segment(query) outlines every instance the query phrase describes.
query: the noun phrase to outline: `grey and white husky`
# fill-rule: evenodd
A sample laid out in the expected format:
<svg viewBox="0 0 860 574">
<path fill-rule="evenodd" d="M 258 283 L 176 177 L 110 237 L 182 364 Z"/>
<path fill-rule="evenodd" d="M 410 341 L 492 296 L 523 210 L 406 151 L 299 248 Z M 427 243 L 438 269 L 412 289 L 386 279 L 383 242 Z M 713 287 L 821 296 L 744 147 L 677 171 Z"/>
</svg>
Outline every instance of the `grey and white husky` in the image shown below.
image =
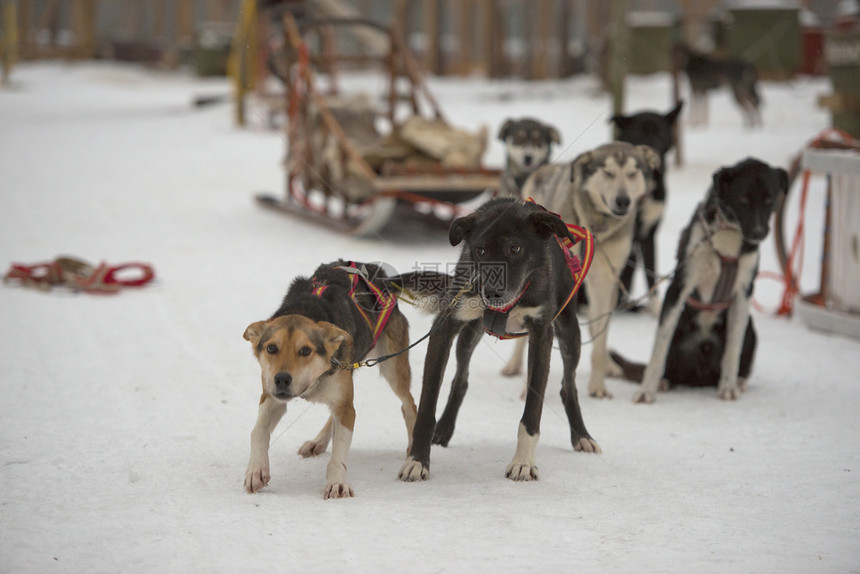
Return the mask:
<svg viewBox="0 0 860 574">
<path fill-rule="evenodd" d="M 558 129 L 531 118 L 508 119 L 502 126 L 497 136 L 499 140 L 504 142 L 506 151 L 506 164 L 501 179 L 498 197 L 519 197 L 519 192 L 529 176 L 542 166 L 548 164 L 553 144 L 559 144 L 561 140 Z"/>
<path fill-rule="evenodd" d="M 660 167 L 660 156 L 650 147 L 642 145 L 637 146 L 624 142 L 613 142 L 583 153 L 569 163 L 548 165 L 540 168 L 528 179 L 521 192 L 522 198 L 530 198 L 551 211 L 559 214 L 564 221 L 584 227 L 593 234 L 596 250 L 591 268 L 585 279 L 588 301 L 588 314 L 590 334 L 592 341 L 592 367 L 588 387 L 589 395 L 599 398 L 612 398 L 604 379 L 610 368 L 607 340 L 609 321 L 618 299 L 619 276 L 631 251 L 638 204 L 649 188 L 652 172 Z M 514 354 L 502 373 L 508 375 L 517 374 L 521 370 L 525 339 L 519 339 Z"/>
</svg>

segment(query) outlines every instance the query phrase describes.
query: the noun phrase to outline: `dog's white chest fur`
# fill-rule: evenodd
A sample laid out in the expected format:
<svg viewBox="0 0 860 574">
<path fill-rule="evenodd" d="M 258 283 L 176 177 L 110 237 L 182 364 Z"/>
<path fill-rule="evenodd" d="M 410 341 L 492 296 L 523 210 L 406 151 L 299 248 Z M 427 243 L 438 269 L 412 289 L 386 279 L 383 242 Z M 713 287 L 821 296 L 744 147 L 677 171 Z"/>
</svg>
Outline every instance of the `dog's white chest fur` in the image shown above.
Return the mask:
<svg viewBox="0 0 860 574">
<path fill-rule="evenodd" d="M 541 318 L 543 311 L 543 306 L 533 306 L 529 307 L 517 305 L 509 312 L 505 327 L 505 332 L 511 334 L 521 333 L 526 331 L 526 319 L 532 319 Z M 460 302 L 455 313 L 457 320 L 465 322 L 470 322 L 481 318 L 486 308 L 486 306 L 478 295 L 473 297 L 463 298 Z"/>
<path fill-rule="evenodd" d="M 743 235 L 739 230 L 731 229 L 718 230 L 708 238 L 701 226 L 696 226 L 695 231 L 690 238 L 690 246 L 688 250 L 688 271 L 703 301 L 712 301 L 714 292 L 722 273 L 724 264 L 721 257 L 734 258 L 739 256 L 743 242 Z M 732 292 L 736 294 L 739 286 L 748 284 L 753 278 L 758 258 L 757 251 L 738 258 L 738 270 Z"/>
<path fill-rule="evenodd" d="M 515 334 L 526 332 L 525 320 L 528 318 L 539 318 L 542 314 L 543 306 L 529 307 L 517 306 L 509 313 L 505 329 L 506 333 Z"/>
</svg>

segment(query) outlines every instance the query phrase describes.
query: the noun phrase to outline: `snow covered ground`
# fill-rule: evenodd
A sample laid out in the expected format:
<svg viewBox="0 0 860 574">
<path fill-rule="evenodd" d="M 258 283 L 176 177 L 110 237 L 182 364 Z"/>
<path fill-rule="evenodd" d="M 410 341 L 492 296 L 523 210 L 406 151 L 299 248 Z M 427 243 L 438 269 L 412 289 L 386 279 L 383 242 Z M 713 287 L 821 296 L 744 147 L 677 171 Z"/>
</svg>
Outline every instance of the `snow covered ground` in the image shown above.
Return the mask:
<svg viewBox="0 0 860 574">
<path fill-rule="evenodd" d="M 259 371 L 242 331 L 274 310 L 292 278 L 336 257 L 385 262 L 405 271 L 417 263 L 454 261 L 458 254 L 441 231 L 414 230 L 359 240 L 262 210 L 251 200 L 257 190 L 281 191 L 284 142 L 257 117 L 249 129 L 236 129 L 227 105 L 195 110 L 189 105 L 194 95 L 227 92 L 226 83 L 109 64 L 40 63 L 17 67 L 11 89 L 0 91 L 0 264 L 43 261 L 68 252 L 95 262 L 149 261 L 157 268 L 157 284 L 105 297 L 0 287 L 0 572 L 548 572 L 860 572 L 860 384 L 860 346 L 857 341 L 810 331 L 799 321 L 755 313 L 761 343 L 749 391 L 737 402 L 720 402 L 712 389 L 672 391 L 652 405 L 633 405 L 634 384 L 610 379 L 613 401 L 582 398 L 585 421 L 604 451 L 600 457 L 572 452 L 559 395 L 560 360 L 554 359 L 538 452 L 541 480 L 514 484 L 503 473 L 515 449 L 521 381 L 498 374 L 513 344 L 484 338 L 473 361 L 471 384 L 451 447 L 433 449 L 430 481 L 407 485 L 396 480 L 406 446 L 399 403 L 374 370 L 359 371 L 356 380 L 357 424 L 348 466 L 355 499 L 322 500 L 326 455 L 307 461 L 294 454 L 302 441 L 315 434 L 327 416 L 326 408 L 296 401 L 272 437 L 272 483 L 260 494 L 248 495 L 241 489 L 259 392 Z M 711 127 L 684 130 L 685 167 L 671 166 L 669 211 L 660 236 L 660 270 L 671 270 L 677 238 L 717 168 L 753 155 L 780 166 L 829 123 L 814 101 L 830 88 L 824 80 L 799 79 L 789 84 L 763 84 L 765 130 L 747 131 L 727 92 L 711 98 Z M 506 117 L 532 115 L 559 126 L 564 140 L 556 155 L 565 161 L 608 139 L 609 101 L 589 79 L 532 84 L 455 79 L 429 81 L 453 124 L 473 129 L 485 123 L 493 134 Z M 610 345 L 641 361 L 648 357 L 656 320 L 643 314 L 613 319 Z M 669 109 L 668 77 L 631 78 L 627 109 Z M 810 201 L 806 291 L 816 290 L 821 201 L 821 180 Z M 776 307 L 780 285 L 761 279 L 756 293 L 763 307 Z M 407 308 L 414 338 L 427 331 L 431 319 Z M 423 344 L 411 354 L 417 398 L 425 348 Z M 502 145 L 493 139 L 486 160 L 495 166 L 503 163 Z M 778 269 L 771 242 L 763 247 L 763 270 Z M 587 348 L 577 376 L 582 390 L 590 367 Z"/>
</svg>

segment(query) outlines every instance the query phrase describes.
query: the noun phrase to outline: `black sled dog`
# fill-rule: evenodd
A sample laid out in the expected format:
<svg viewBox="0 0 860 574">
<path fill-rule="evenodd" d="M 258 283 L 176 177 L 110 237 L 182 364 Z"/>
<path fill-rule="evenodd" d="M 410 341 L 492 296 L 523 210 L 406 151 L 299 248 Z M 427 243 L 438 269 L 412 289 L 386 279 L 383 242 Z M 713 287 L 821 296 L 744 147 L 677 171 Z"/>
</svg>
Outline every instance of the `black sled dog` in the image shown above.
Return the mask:
<svg viewBox="0 0 860 574">
<path fill-rule="evenodd" d="M 788 177 L 786 171 L 751 158 L 716 172 L 705 201 L 699 205 L 680 239 L 675 274 L 665 296 L 650 361 L 646 367 L 631 363 L 616 353 L 612 357 L 622 368 L 625 378 L 642 381 L 642 389 L 635 394 L 635 402 L 650 403 L 655 400 L 658 389 L 683 384 L 694 386 L 716 386 L 719 397 L 726 400 L 736 400 L 744 390 L 752 368 L 757 339 L 749 311 L 759 260 L 759 246 L 769 232 L 769 219 L 787 189 Z"/>
<path fill-rule="evenodd" d="M 558 217 L 534 203 L 511 198 L 497 198 L 482 205 L 476 212 L 455 220 L 448 231 L 451 245 L 464 244 L 454 277 L 428 277 L 433 272 L 405 274 L 398 279 L 407 292 L 435 299 L 438 312 L 431 332 L 424 369 L 422 390 L 413 436 L 412 450 L 398 476 L 405 481 L 426 480 L 429 475 L 431 443 L 446 445 L 453 432 L 458 410 L 468 386 L 469 363 L 473 352 L 484 331 L 498 337 L 526 335 L 530 337 L 528 361 L 528 393 L 519 427 L 516 453 L 506 469 L 506 476 L 515 481 L 537 480 L 536 449 L 539 437 L 541 416 L 554 335 L 558 339 L 563 362 L 562 399 L 569 422 L 571 442 L 576 451 L 599 453 L 600 449 L 584 426 L 575 384 L 575 373 L 581 351 L 581 334 L 572 299 L 581 284 L 593 254 L 590 235 L 579 227 L 580 237 L 571 236 L 571 229 Z M 457 367 L 448 404 L 437 426 L 435 414 L 441 383 L 453 341 L 459 333 L 456 352 Z M 581 265 L 562 241 L 577 242 L 582 237 L 586 245 Z"/>
<path fill-rule="evenodd" d="M 727 85 L 731 90 L 736 102 L 741 109 L 746 127 L 752 127 L 762 124 L 760 109 L 761 99 L 758 90 L 758 73 L 756 67 L 748 61 L 737 58 L 717 58 L 694 51 L 683 45 L 678 45 L 673 50 L 676 66 L 683 70 L 688 79 L 691 88 L 690 109 L 690 122 L 707 125 L 709 118 L 708 92 Z"/>
<path fill-rule="evenodd" d="M 609 120 L 618 127 L 617 140 L 636 145 L 647 145 L 657 153 L 661 162 L 652 170 L 647 193 L 638 203 L 632 247 L 630 255 L 620 275 L 620 279 L 624 292 L 620 294 L 623 299 L 624 293 L 630 293 L 637 263 L 641 262 L 650 296 L 650 305 L 652 312 L 659 315 L 659 295 L 653 290 L 656 283 L 656 237 L 664 212 L 667 198 L 666 177 L 666 155 L 676 144 L 675 129 L 683 104 L 682 100 L 671 110 L 665 114 L 649 111 L 628 115 L 615 115 Z"/>
</svg>

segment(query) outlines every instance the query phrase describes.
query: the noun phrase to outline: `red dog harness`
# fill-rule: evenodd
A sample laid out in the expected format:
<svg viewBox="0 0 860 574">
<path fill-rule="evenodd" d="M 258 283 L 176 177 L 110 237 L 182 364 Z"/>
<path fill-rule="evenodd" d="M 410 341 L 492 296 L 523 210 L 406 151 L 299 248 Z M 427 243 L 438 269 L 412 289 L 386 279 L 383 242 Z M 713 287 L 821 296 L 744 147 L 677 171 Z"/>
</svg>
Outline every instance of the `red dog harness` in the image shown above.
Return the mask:
<svg viewBox="0 0 860 574">
<path fill-rule="evenodd" d="M 552 319 L 554 321 L 568 305 L 579 290 L 590 268 L 593 259 L 595 246 L 592 234 L 585 228 L 575 225 L 565 223 L 574 241 L 567 237 L 561 239 L 556 236 L 556 241 L 564 256 L 569 270 L 574 281 L 571 291 Z M 505 329 L 509 313 L 516 305 L 530 286 L 530 280 L 514 301 L 502 308 L 488 307 L 483 316 L 484 331 L 502 340 L 527 336 L 529 332 L 508 333 Z M 582 261 L 572 251 L 573 247 L 583 240 L 583 257 Z M 557 213 L 548 212 L 557 217 L 561 218 Z M 527 201 L 534 202 L 531 198 Z"/>
<path fill-rule="evenodd" d="M 349 262 L 347 266 L 342 266 L 337 268 L 351 275 L 351 287 L 348 295 L 372 332 L 373 338 L 371 348 L 375 347 L 376 343 L 397 303 L 396 298 L 388 292 L 381 289 L 368 279 L 365 270 L 358 268 L 354 262 Z M 367 308 L 358 302 L 356 292 L 359 282 L 363 282 L 376 299 L 372 310 Z M 320 298 L 330 285 L 318 282 L 316 278 L 312 278 L 313 285 L 312 294 Z"/>
<path fill-rule="evenodd" d="M 709 303 L 702 301 L 697 288 L 687 299 L 686 304 L 693 309 L 699 311 L 723 311 L 730 307 L 734 297 L 733 293 L 738 269 L 739 257 L 733 257 L 725 256 L 715 251 L 720 259 L 720 273 Z"/>
</svg>

